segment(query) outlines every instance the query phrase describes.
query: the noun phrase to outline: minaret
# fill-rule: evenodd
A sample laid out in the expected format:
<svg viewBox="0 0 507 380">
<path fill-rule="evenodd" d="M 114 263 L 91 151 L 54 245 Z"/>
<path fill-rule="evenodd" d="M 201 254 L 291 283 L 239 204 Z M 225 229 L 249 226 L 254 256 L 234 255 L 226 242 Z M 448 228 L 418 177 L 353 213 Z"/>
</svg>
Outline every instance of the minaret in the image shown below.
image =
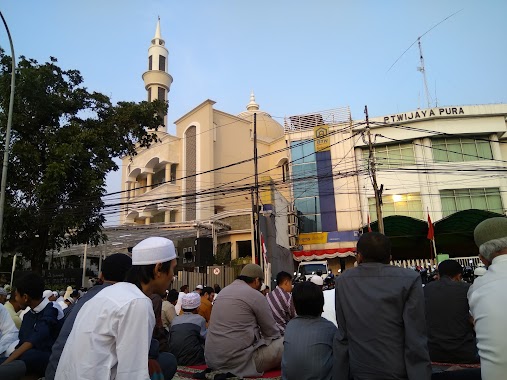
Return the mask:
<svg viewBox="0 0 507 380">
<path fill-rule="evenodd" d="M 160 27 L 160 18 L 158 18 L 155 35 L 151 41 L 151 45 L 148 50 L 148 69 L 142 76 L 148 95 L 148 102 L 157 99 L 168 101 L 168 94 L 173 80 L 172 76 L 168 73 L 168 61 L 169 53 L 165 45 L 165 41 L 161 38 Z M 167 115 L 164 119 L 164 125 L 162 130 L 167 131 Z"/>
</svg>

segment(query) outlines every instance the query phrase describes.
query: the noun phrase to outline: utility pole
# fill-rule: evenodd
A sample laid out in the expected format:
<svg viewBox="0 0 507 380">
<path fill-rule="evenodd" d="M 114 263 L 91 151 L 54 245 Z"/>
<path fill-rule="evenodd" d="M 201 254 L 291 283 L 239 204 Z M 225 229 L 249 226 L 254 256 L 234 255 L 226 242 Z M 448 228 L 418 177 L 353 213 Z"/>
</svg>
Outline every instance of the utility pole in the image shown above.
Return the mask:
<svg viewBox="0 0 507 380">
<path fill-rule="evenodd" d="M 376 174 L 375 159 L 373 152 L 373 146 L 371 138 L 371 133 L 369 123 L 369 119 L 367 106 L 365 105 L 364 111 L 366 119 L 366 130 L 368 138 L 369 156 L 368 161 L 368 165 L 370 176 L 375 194 L 376 214 L 377 212 L 378 228 L 380 233 L 384 234 L 384 228 L 382 212 L 382 202 L 381 198 L 382 194 L 382 190 L 379 190 L 377 182 Z"/>
<path fill-rule="evenodd" d="M 5 144 L 3 160 L 2 173 L 0 188 L 0 265 L 2 260 L 2 249 L 1 249 L 3 233 L 3 224 L 5 204 L 5 198 L 7 179 L 7 174 L 9 157 L 11 128 L 12 124 L 15 87 L 15 71 L 16 65 L 15 56 L 12 38 L 6 21 L 2 13 L 0 11 L 0 15 L 6 30 L 10 44 L 12 60 L 11 61 L 11 80 L 10 99 L 8 113 L 8 117 L 5 138 Z"/>
<path fill-rule="evenodd" d="M 259 190 L 258 167 L 258 162 L 257 139 L 257 132 L 256 117 L 256 113 L 254 113 L 254 130 L 253 134 L 254 152 L 254 181 L 255 201 L 253 201 L 253 207 L 254 233 L 254 248 L 255 256 L 256 260 L 262 268 L 262 263 L 260 255 L 260 230 L 259 219 L 260 215 L 259 210 Z M 252 191 L 252 200 L 254 199 Z"/>
</svg>

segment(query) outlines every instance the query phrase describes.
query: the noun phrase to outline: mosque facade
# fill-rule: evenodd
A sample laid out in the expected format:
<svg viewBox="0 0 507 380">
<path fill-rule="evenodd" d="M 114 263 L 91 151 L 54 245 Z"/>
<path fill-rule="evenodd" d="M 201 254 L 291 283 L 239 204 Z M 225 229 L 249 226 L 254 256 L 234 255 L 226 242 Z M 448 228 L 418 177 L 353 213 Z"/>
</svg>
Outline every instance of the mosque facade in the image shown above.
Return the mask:
<svg viewBox="0 0 507 380">
<path fill-rule="evenodd" d="M 262 212 L 276 215 L 276 243 L 292 251 L 294 260 L 335 259 L 335 265 L 345 269 L 351 262 L 360 231 L 377 220 L 370 166 L 375 165 L 377 180 L 382 186 L 383 217 L 400 216 L 427 223 L 428 215 L 437 222 L 463 210 L 475 209 L 505 216 L 507 205 L 507 180 L 505 174 L 507 160 L 506 129 L 507 104 L 438 107 L 370 118 L 369 130 L 373 138 L 373 152 L 370 158 L 365 120 L 354 120 L 347 107 L 313 114 L 299 115 L 286 118 L 282 125 L 261 108 L 252 94 L 244 112 L 235 115 L 216 109 L 214 101 L 207 99 L 174 122 L 176 129 L 175 136 L 167 132 L 167 122 L 157 133 L 160 140 L 148 149 L 139 149 L 137 156 L 123 158 L 121 224 L 136 226 L 162 225 L 177 228 L 201 227 L 212 231 L 214 254 L 222 244 L 230 244 L 232 259 L 252 256 L 252 194 L 254 179 L 254 114 L 256 118 L 258 162 Z M 148 70 L 142 75 L 149 100 L 158 99 L 167 100 L 173 78 L 168 71 L 169 55 L 161 35 L 159 22 L 149 50 Z"/>
</svg>

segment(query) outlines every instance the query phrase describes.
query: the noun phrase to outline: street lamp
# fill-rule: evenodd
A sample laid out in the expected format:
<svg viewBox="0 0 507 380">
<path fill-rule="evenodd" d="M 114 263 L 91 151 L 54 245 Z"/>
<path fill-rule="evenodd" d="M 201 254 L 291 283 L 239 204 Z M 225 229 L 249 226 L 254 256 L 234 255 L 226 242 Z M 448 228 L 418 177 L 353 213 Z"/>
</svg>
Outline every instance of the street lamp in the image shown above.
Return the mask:
<svg viewBox="0 0 507 380">
<path fill-rule="evenodd" d="M 3 160 L 2 174 L 0 186 L 0 264 L 1 266 L 2 254 L 2 249 L 3 223 L 5 199 L 6 185 L 8 164 L 10 144 L 10 138 L 12 121 L 15 87 L 15 56 L 13 44 L 9 28 L 3 15 L 0 11 L 0 17 L 1 17 L 8 35 L 11 51 L 12 60 L 11 85 L 10 100 L 9 104 L 8 117 L 5 139 L 4 157 Z"/>
</svg>

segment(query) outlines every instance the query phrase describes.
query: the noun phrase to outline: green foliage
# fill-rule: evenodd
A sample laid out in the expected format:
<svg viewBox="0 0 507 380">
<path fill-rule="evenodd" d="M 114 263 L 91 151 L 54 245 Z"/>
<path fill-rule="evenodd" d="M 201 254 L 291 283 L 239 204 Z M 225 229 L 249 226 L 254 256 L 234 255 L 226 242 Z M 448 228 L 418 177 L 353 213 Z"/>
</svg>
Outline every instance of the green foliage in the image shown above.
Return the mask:
<svg viewBox="0 0 507 380">
<path fill-rule="evenodd" d="M 41 268 L 47 250 L 58 250 L 69 245 L 83 243 L 97 244 L 105 240 L 105 235 L 100 231 L 104 221 L 102 197 L 105 193 L 105 180 L 108 172 L 119 170 L 113 159 L 128 155 L 135 155 L 136 146 L 147 147 L 157 140 L 157 134 L 147 129 L 156 130 L 163 122 L 163 117 L 167 111 L 167 104 L 161 101 L 136 103 L 130 102 L 120 102 L 114 106 L 108 96 L 95 92 L 90 92 L 83 85 L 83 79 L 78 70 L 64 70 L 57 65 L 57 60 L 51 56 L 50 61 L 42 64 L 22 56 L 19 60 L 16 75 L 16 87 L 7 184 L 3 251 L 23 253 L 24 257 L 30 259 L 35 270 Z M 3 151 L 10 90 L 10 58 L 0 49 L 0 143 Z"/>
</svg>

